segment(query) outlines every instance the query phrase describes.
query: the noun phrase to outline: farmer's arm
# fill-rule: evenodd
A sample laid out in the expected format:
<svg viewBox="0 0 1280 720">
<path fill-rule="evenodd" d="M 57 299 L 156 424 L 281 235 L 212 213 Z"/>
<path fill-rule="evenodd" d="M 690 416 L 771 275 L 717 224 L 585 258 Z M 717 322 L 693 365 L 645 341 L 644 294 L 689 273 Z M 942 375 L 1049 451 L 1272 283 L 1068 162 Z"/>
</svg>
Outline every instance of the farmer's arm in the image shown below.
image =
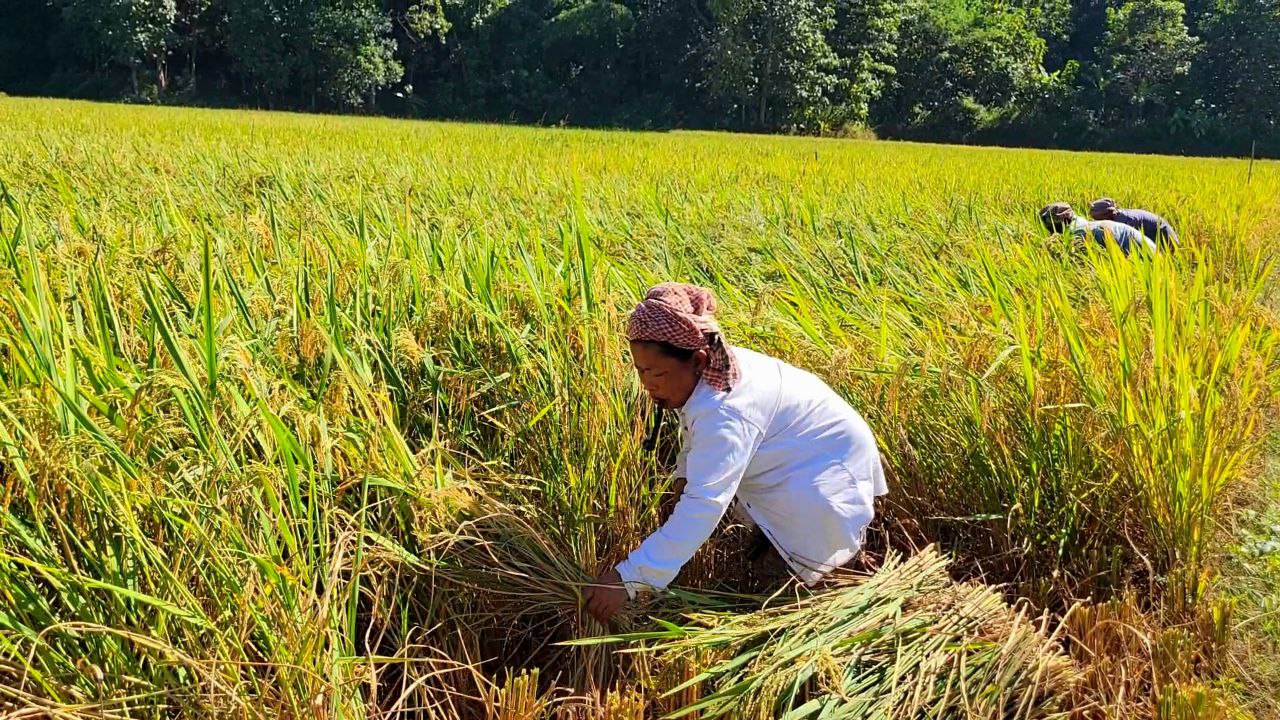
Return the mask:
<svg viewBox="0 0 1280 720">
<path fill-rule="evenodd" d="M 759 430 L 734 414 L 716 413 L 694 421 L 692 440 L 687 461 L 687 483 L 670 517 L 616 568 L 604 574 L 587 593 L 587 609 L 602 620 L 607 620 L 630 594 L 640 590 L 665 588 L 712 533 L 731 502 L 758 443 Z"/>
<path fill-rule="evenodd" d="M 669 519 L 616 568 L 630 589 L 663 589 L 709 537 L 723 516 L 734 496 L 757 443 L 754 427 L 735 414 L 717 413 L 695 421 L 687 463 L 687 479 L 685 487 Z"/>
<path fill-rule="evenodd" d="M 1139 246 L 1144 247 L 1148 254 L 1154 254 L 1158 251 L 1158 246 L 1156 241 L 1148 237 L 1143 233 L 1135 229 L 1132 233 L 1129 243 L 1129 249 L 1136 252 Z"/>
</svg>

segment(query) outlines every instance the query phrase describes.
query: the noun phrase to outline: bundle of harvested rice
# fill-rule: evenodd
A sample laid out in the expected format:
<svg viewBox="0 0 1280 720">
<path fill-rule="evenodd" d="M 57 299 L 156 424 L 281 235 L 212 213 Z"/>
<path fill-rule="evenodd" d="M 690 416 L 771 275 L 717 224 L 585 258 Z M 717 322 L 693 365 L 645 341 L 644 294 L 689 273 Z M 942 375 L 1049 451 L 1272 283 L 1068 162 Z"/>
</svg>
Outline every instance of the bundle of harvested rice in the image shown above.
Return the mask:
<svg viewBox="0 0 1280 720">
<path fill-rule="evenodd" d="M 738 719 L 866 717 L 883 718 L 1044 718 L 1065 715 L 1079 673 L 1047 629 L 1047 618 L 1035 624 L 986 586 L 954 583 L 946 573 L 947 561 L 931 548 L 905 561 L 892 558 L 870 578 L 839 577 L 828 590 L 748 614 L 715 612 L 690 615 L 687 626 L 664 623 L 665 630 L 581 642 L 639 642 L 631 651 L 651 654 L 665 663 L 696 658 L 706 670 L 667 692 L 673 694 L 701 685 L 708 693 L 670 716 L 678 717 L 701 711 L 701 718 L 728 717 Z"/>
<path fill-rule="evenodd" d="M 536 619 L 538 633 L 585 651 L 616 643 L 633 643 L 623 653 L 644 655 L 657 678 L 662 667 L 694 668 L 691 677 L 666 692 L 686 702 L 673 716 L 702 712 L 702 717 L 773 718 L 881 717 L 886 718 L 1046 718 L 1067 712 L 1080 673 L 1061 649 L 1046 617 L 1034 622 L 1024 609 L 1012 608 L 992 589 L 974 583 L 956 584 L 946 573 L 948 561 L 931 548 L 906 560 L 891 556 L 875 575 L 834 577 L 821 591 L 777 598 L 707 597 L 684 592 L 665 593 L 629 607 L 617 627 L 636 631 L 654 617 L 662 629 L 581 639 L 602 630 L 597 624 L 581 625 L 580 589 L 591 580 L 574 555 L 548 534 L 536 510 L 509 506 L 478 490 L 454 490 L 436 528 L 451 527 L 428 534 L 439 578 L 475 590 L 475 612 L 505 622 L 504 628 L 515 635 L 535 630 L 517 618 Z M 587 662 L 600 663 L 606 659 L 596 655 Z M 685 625 L 668 622 L 683 617 Z"/>
</svg>

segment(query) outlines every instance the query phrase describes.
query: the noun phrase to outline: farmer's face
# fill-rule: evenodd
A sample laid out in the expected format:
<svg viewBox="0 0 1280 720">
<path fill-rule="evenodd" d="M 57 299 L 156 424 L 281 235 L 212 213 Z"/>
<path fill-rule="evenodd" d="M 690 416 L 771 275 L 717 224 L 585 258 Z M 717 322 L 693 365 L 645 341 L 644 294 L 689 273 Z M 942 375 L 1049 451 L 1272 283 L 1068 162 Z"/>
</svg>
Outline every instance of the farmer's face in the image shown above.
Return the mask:
<svg viewBox="0 0 1280 720">
<path fill-rule="evenodd" d="M 1091 209 L 1090 212 L 1091 218 L 1096 221 L 1109 220 L 1113 219 L 1116 213 L 1115 208 L 1106 208 L 1104 209 Z"/>
<path fill-rule="evenodd" d="M 707 354 L 705 350 L 696 351 L 690 359 L 684 360 L 669 355 L 657 344 L 645 342 L 632 342 L 630 346 L 634 365 L 642 385 L 656 405 L 665 409 L 678 409 L 684 406 L 696 387 L 702 371 L 707 366 Z"/>
</svg>

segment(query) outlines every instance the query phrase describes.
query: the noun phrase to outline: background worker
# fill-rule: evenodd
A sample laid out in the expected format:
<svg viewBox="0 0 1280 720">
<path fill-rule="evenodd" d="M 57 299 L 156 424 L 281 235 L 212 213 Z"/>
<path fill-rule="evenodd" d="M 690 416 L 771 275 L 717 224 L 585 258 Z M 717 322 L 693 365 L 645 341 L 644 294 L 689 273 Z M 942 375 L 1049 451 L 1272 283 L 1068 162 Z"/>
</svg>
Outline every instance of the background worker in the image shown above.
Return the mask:
<svg viewBox="0 0 1280 720">
<path fill-rule="evenodd" d="M 1118 208 L 1116 202 L 1110 198 L 1101 198 L 1093 202 L 1090 207 L 1090 217 L 1096 221 L 1115 221 L 1138 230 L 1149 239 L 1155 241 L 1161 251 L 1173 251 L 1179 242 L 1179 238 L 1168 221 L 1155 213 L 1141 209 L 1130 209 Z"/>
<path fill-rule="evenodd" d="M 1077 216 L 1068 203 L 1051 203 L 1040 210 L 1039 217 L 1045 228 L 1052 233 L 1070 232 L 1078 239 L 1090 237 L 1100 246 L 1105 248 L 1109 242 L 1115 242 L 1126 256 L 1139 247 L 1153 253 L 1157 251 L 1156 243 L 1137 230 L 1121 223 L 1109 220 L 1087 221 Z"/>
</svg>

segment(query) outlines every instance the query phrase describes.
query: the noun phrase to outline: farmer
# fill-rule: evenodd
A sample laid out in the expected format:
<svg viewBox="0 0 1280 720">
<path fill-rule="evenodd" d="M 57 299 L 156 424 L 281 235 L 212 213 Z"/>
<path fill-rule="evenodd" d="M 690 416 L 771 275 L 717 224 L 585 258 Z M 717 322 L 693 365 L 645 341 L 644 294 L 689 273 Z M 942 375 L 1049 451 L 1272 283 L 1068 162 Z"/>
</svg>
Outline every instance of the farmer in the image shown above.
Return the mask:
<svg viewBox="0 0 1280 720">
<path fill-rule="evenodd" d="M 1090 207 L 1090 215 L 1093 220 L 1098 221 L 1108 220 L 1118 222 L 1138 230 L 1151 240 L 1156 242 L 1160 250 L 1173 250 L 1179 242 L 1179 238 L 1168 221 L 1156 214 L 1146 210 L 1118 208 L 1116 202 L 1110 198 L 1101 198 L 1093 202 Z"/>
<path fill-rule="evenodd" d="M 667 283 L 652 288 L 630 316 L 627 329 L 634 366 L 647 393 L 658 408 L 677 411 L 682 425 L 682 447 L 677 464 L 675 489 L 679 497 L 668 519 L 621 563 L 599 576 L 585 594 L 586 610 L 604 623 L 636 592 L 664 589 L 709 537 L 736 496 L 735 514 L 761 531 L 792 572 L 809 585 L 852 560 L 859 551 L 865 529 L 874 517 L 874 498 L 888 492 L 875 440 L 864 418 L 816 376 L 774 358 L 726 344 L 714 316 L 717 304 L 709 290 L 685 284 Z"/>
<path fill-rule="evenodd" d="M 1129 255 L 1135 248 L 1144 247 L 1150 252 L 1156 252 L 1156 246 L 1154 242 L 1133 228 L 1112 220 L 1087 221 L 1077 216 L 1068 203 L 1057 202 L 1046 206 L 1039 212 L 1039 218 L 1046 229 L 1055 234 L 1070 231 L 1078 240 L 1090 235 L 1101 247 L 1106 247 L 1108 240 L 1115 242 L 1125 255 Z"/>
</svg>

